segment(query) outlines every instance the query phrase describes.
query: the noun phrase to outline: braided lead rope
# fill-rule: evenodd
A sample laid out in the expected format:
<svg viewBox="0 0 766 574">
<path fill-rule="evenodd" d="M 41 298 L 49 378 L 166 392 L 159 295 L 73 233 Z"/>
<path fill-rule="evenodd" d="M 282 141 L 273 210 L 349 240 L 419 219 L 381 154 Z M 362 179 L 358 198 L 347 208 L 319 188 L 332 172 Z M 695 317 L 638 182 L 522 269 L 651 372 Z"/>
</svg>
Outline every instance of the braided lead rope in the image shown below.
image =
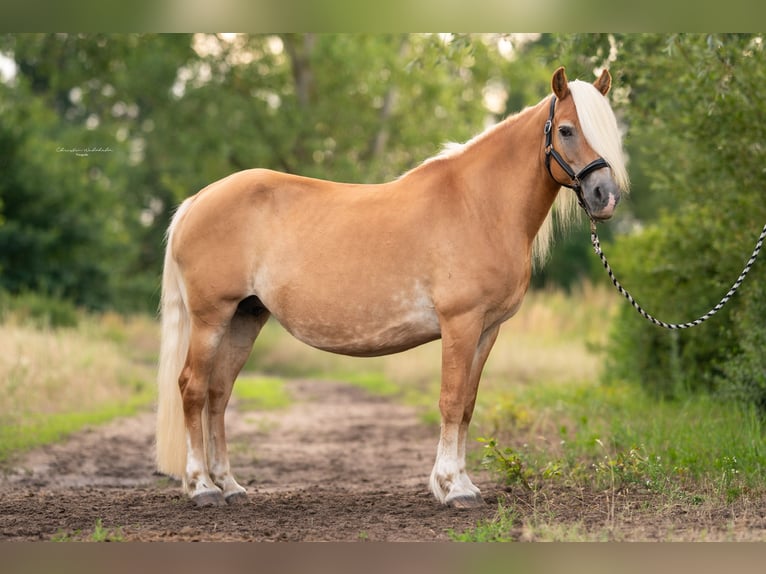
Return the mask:
<svg viewBox="0 0 766 574">
<path fill-rule="evenodd" d="M 632 296 L 617 280 L 601 248 L 594 221 L 591 219 L 591 240 L 593 247 L 617 290 L 627 299 L 639 314 L 652 323 L 658 326 L 673 330 L 690 328 L 699 325 L 717 313 L 725 305 L 738 289 L 756 260 L 766 237 L 766 226 L 765 224 L 753 251 L 743 270 L 733 285 L 716 306 L 700 317 L 690 322 L 678 324 L 660 321 L 644 310 Z"/>
</svg>

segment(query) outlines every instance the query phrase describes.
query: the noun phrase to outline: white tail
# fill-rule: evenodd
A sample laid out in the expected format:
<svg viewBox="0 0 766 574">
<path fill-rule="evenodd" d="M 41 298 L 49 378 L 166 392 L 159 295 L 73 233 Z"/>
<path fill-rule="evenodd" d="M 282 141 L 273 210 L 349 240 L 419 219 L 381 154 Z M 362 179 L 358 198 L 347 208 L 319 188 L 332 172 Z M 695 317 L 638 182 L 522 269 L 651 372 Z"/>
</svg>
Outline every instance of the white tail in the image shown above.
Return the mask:
<svg viewBox="0 0 766 574">
<path fill-rule="evenodd" d="M 172 238 L 175 227 L 192 202 L 188 199 L 179 207 L 168 229 L 162 283 L 161 306 L 161 346 L 158 373 L 158 399 L 156 429 L 156 462 L 158 471 L 180 478 L 184 476 L 186 461 L 186 432 L 184 420 L 183 407 L 178 381 L 186 359 L 190 338 L 190 319 L 185 299 L 184 287 L 178 266 L 172 255 Z"/>
</svg>

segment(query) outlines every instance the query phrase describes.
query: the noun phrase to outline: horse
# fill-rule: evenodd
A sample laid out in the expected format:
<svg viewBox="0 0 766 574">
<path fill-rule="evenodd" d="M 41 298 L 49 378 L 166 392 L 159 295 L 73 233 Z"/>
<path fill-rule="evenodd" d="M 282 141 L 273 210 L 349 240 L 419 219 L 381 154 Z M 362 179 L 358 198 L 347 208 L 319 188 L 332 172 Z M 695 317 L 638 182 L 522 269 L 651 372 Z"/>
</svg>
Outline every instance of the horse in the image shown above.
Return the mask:
<svg viewBox="0 0 766 574">
<path fill-rule="evenodd" d="M 464 144 L 453 145 L 392 181 L 379 184 L 339 183 L 262 169 L 241 170 L 213 183 L 180 203 L 167 230 L 161 298 L 161 340 L 155 458 L 159 472 L 182 478 L 186 494 L 199 506 L 223 505 L 247 499 L 246 491 L 232 476 L 227 450 L 224 417 L 234 382 L 266 320 L 272 316 L 294 337 L 313 347 L 349 356 L 377 356 L 400 352 L 441 338 L 440 434 L 429 489 L 441 504 L 464 509 L 484 504 L 481 494 L 466 472 L 466 442 L 482 370 L 502 324 L 518 311 L 528 288 L 534 262 L 544 261 L 552 235 L 551 211 L 555 200 L 562 220 L 573 218 L 579 202 L 593 220 L 609 219 L 629 185 L 618 124 L 606 96 L 613 81 L 607 69 L 592 83 L 568 79 L 562 67 L 551 76 L 552 95 L 492 126 Z M 559 192 L 562 186 L 574 188 L 575 193 Z"/>
</svg>

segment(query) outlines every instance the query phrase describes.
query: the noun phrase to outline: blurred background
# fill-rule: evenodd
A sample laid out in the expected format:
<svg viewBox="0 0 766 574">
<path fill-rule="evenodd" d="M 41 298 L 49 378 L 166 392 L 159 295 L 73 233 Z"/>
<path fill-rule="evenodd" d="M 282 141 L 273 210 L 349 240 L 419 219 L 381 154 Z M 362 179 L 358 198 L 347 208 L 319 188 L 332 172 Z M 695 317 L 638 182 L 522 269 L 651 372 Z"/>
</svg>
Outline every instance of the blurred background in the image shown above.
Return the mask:
<svg viewBox="0 0 766 574">
<path fill-rule="evenodd" d="M 444 142 L 466 140 L 498 121 L 548 96 L 552 71 L 565 65 L 570 79 L 594 80 L 604 67 L 612 73 L 611 103 L 623 132 L 632 187 L 613 220 L 598 227 L 604 249 L 618 277 L 648 311 L 667 322 L 690 321 L 713 307 L 739 274 L 766 219 L 766 104 L 761 96 L 766 78 L 763 34 L 577 33 L 394 34 L 0 33 L 0 349 L 0 465 L 23 450 L 58 439 L 77 429 L 152 408 L 158 341 L 156 316 L 165 230 L 176 205 L 208 184 L 240 169 L 259 167 L 344 182 L 380 182 L 392 179 L 439 152 Z M 530 292 L 519 314 L 504 327 L 484 373 L 472 430 L 485 446 L 473 442 L 472 466 L 488 465 L 509 485 L 543 489 L 575 484 L 612 494 L 628 486 L 711 516 L 729 516 L 700 502 L 726 507 L 734 501 L 762 501 L 766 457 L 763 418 L 766 413 L 766 311 L 765 262 L 759 261 L 737 295 L 717 317 L 694 330 L 667 332 L 645 322 L 614 291 L 590 245 L 586 222 L 559 236 L 546 266 L 535 273 Z M 234 394 L 243 409 L 255 399 L 287 408 L 290 396 L 278 394 L 291 379 L 340 380 L 415 406 L 426 424 L 438 425 L 439 343 L 434 343 L 401 355 L 365 360 L 329 356 L 297 343 L 271 321 L 259 339 Z M 559 519 L 543 513 L 527 519 L 540 537 L 557 539 Z M 504 537 L 513 525 L 500 522 L 498 533 Z M 564 539 L 582 536 L 574 526 Z"/>
<path fill-rule="evenodd" d="M 84 315 L 100 317 L 97 332 L 124 343 L 147 365 L 156 350 L 134 323 L 136 317 L 151 318 L 157 306 L 164 232 L 175 206 L 207 184 L 237 170 L 260 167 L 345 182 L 380 182 L 394 178 L 438 152 L 445 141 L 464 141 L 494 123 L 549 95 L 552 71 L 562 64 L 570 77 L 591 81 L 606 66 L 614 76 L 610 100 L 624 133 L 633 190 L 614 220 L 600 227 L 605 250 L 623 284 L 654 314 L 668 322 L 692 320 L 715 304 L 740 271 L 766 218 L 764 201 L 766 105 L 761 97 L 766 72 L 762 34 L 412 34 L 295 33 L 291 34 L 148 34 L 0 34 L 0 319 L 55 328 L 80 324 Z M 615 305 L 618 295 L 591 287 L 607 281 L 590 246 L 585 222 L 557 241 L 550 262 L 533 277 L 533 291 L 557 295 L 530 309 L 559 308 L 558 321 L 592 311 L 587 327 L 575 326 L 560 333 L 594 332 L 590 350 L 598 349 L 599 376 L 608 381 L 633 381 L 656 397 L 677 397 L 689 391 L 711 392 L 766 410 L 766 371 L 761 351 L 766 336 L 763 264 L 759 263 L 735 299 L 715 320 L 692 332 L 668 333 L 642 322 L 627 305 Z M 5 368 L 9 380 L 32 367 L 11 353 Z"/>
</svg>

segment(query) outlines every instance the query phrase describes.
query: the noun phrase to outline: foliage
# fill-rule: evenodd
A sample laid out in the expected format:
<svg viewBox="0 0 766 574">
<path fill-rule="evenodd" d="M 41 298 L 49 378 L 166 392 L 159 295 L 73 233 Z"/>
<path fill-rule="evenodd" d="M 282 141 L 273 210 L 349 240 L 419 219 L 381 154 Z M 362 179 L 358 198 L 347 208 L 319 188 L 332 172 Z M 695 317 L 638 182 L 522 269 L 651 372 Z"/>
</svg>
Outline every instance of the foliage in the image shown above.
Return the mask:
<svg viewBox="0 0 766 574">
<path fill-rule="evenodd" d="M 608 385 L 592 381 L 564 385 L 544 383 L 500 392 L 490 388 L 478 397 L 480 402 L 503 406 L 485 415 L 476 424 L 495 426 L 490 469 L 499 469 L 498 477 L 509 486 L 515 486 L 513 479 L 521 471 L 532 492 L 537 492 L 552 482 L 605 491 L 610 494 L 625 489 L 647 490 L 670 498 L 726 499 L 761 489 L 766 471 L 766 453 L 763 446 L 764 426 L 753 406 L 721 401 L 708 394 L 686 394 L 673 401 L 658 400 L 637 386 L 619 382 Z M 520 424 L 513 414 L 520 409 L 529 410 L 533 425 Z M 484 444 L 484 455 L 487 450 L 487 439 L 477 439 Z M 496 456 L 499 451 L 508 464 Z"/>
<path fill-rule="evenodd" d="M 115 529 L 104 527 L 102 519 L 98 518 L 95 523 L 93 532 L 88 535 L 79 530 L 72 532 L 68 532 L 60 529 L 51 539 L 52 542 L 124 542 L 124 534 L 119 526 Z"/>
<path fill-rule="evenodd" d="M 640 173 L 642 189 L 635 189 L 635 195 L 647 194 L 650 199 L 635 215 L 647 219 L 653 211 L 660 216 L 637 227 L 605 249 L 623 283 L 650 312 L 669 323 L 693 320 L 713 306 L 735 280 L 747 258 L 766 216 L 762 193 L 766 179 L 761 142 L 766 138 L 763 101 L 757 96 L 766 77 L 762 36 L 756 35 L 653 35 L 573 37 L 571 47 L 600 46 L 602 60 L 609 60 L 624 91 L 614 97 L 629 101 L 623 112 L 628 128 L 629 149 L 632 153 L 631 171 Z M 724 311 L 703 326 L 681 332 L 667 332 L 647 323 L 625 307 L 614 325 L 608 377 L 636 380 L 662 396 L 676 396 L 684 389 L 734 391 L 733 387 L 756 390 L 760 383 L 743 383 L 741 379 L 753 366 L 746 337 L 757 337 L 765 318 L 761 306 L 748 300 L 757 290 L 745 289 Z M 762 266 L 757 264 L 747 282 L 756 284 L 763 281 Z"/>
<path fill-rule="evenodd" d="M 750 280 L 742 289 L 742 303 L 733 314 L 733 334 L 738 343 L 736 349 L 726 358 L 722 365 L 720 378 L 717 382 L 722 394 L 737 401 L 755 405 L 763 415 L 766 411 L 766 357 L 763 352 L 766 345 L 766 326 L 763 319 L 766 315 L 766 288 L 762 280 Z M 759 275 L 764 276 L 763 271 Z"/>
<path fill-rule="evenodd" d="M 498 504 L 498 508 L 494 518 L 487 520 L 480 520 L 475 527 L 462 532 L 457 532 L 453 529 L 448 529 L 448 534 L 451 540 L 458 542 L 510 542 L 514 540 L 511 534 L 515 524 L 519 521 L 518 513 L 502 504 Z"/>
<path fill-rule="evenodd" d="M 49 297 L 38 293 L 27 292 L 14 296 L 9 295 L 0 291 L 0 324 L 11 319 L 14 323 L 27 324 L 40 328 L 76 327 L 79 319 L 77 308 L 71 302 L 61 299 Z"/>
<path fill-rule="evenodd" d="M 520 455 L 513 448 L 509 447 L 500 448 L 495 438 L 485 438 L 481 437 L 476 440 L 484 444 L 484 455 L 482 459 L 482 465 L 500 477 L 504 483 L 508 486 L 519 483 L 528 490 L 531 488 L 527 480 L 527 473 Z"/>
</svg>

